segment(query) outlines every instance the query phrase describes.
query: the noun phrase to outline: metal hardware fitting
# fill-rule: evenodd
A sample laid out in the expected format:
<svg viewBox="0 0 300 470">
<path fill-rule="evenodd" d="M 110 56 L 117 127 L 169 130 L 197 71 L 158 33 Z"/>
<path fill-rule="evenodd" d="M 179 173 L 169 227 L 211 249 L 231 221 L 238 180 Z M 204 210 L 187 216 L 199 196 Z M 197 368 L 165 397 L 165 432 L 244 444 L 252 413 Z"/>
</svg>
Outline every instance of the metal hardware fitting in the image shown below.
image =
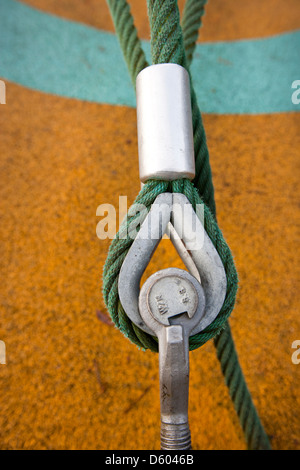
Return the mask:
<svg viewBox="0 0 300 470">
<path fill-rule="evenodd" d="M 175 241 L 175 246 L 184 263 L 195 267 L 199 273 L 206 300 L 205 315 L 198 325 L 193 329 L 192 334 L 200 332 L 216 318 L 223 304 L 226 293 L 227 280 L 223 264 L 215 248 L 207 234 L 202 224 L 185 195 L 172 193 L 163 193 L 157 197 L 142 225 L 124 261 L 120 271 L 118 284 L 119 298 L 126 313 L 133 323 L 149 334 L 154 334 L 143 320 L 139 312 L 138 301 L 140 290 L 140 282 L 143 274 L 155 250 L 163 235 L 172 227 L 172 236 Z"/>
<path fill-rule="evenodd" d="M 224 302 L 227 283 L 225 270 L 218 254 L 207 234 L 202 223 L 186 197 L 182 194 L 163 193 L 157 197 L 142 225 L 124 261 L 120 271 L 118 286 L 120 300 L 126 313 L 135 324 L 148 333 L 157 337 L 159 344 L 160 393 L 161 409 L 161 449 L 166 450 L 191 449 L 191 439 L 188 420 L 189 358 L 189 336 L 200 332 L 216 318 Z M 149 277 L 140 290 L 141 277 L 162 237 L 167 232 L 168 232 L 185 264 L 193 271 L 197 270 L 199 276 L 195 277 L 181 269 L 171 268 L 158 272 Z"/>
<path fill-rule="evenodd" d="M 149 277 L 142 287 L 139 298 L 139 307 L 141 315 L 144 321 L 155 334 L 159 341 L 160 402 L 161 406 L 161 449 L 165 450 L 182 449 L 191 449 L 191 438 L 188 417 L 189 371 L 189 336 L 191 331 L 199 322 L 203 315 L 205 307 L 205 298 L 203 289 L 198 281 L 186 271 L 175 268 L 170 268 L 158 272 Z"/>
<path fill-rule="evenodd" d="M 173 180 L 183 178 L 193 179 L 195 175 L 195 168 L 193 134 L 189 75 L 185 68 L 174 63 L 152 65 L 142 70 L 137 77 L 136 84 L 139 163 L 140 178 L 142 182 L 153 179 Z"/>
</svg>

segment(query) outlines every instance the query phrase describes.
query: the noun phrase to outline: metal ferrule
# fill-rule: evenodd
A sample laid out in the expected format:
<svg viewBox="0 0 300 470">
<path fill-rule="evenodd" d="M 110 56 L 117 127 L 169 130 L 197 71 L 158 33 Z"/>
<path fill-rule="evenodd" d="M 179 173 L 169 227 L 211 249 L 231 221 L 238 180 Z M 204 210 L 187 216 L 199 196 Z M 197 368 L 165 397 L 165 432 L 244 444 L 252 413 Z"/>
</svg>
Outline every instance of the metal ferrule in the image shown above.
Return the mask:
<svg viewBox="0 0 300 470">
<path fill-rule="evenodd" d="M 176 64 L 157 64 L 143 69 L 139 74 L 136 81 L 139 164 L 140 178 L 143 183 L 150 179 L 169 180 L 184 178 L 194 179 L 195 173 L 195 166 L 192 119 L 189 76 L 186 69 Z"/>
</svg>

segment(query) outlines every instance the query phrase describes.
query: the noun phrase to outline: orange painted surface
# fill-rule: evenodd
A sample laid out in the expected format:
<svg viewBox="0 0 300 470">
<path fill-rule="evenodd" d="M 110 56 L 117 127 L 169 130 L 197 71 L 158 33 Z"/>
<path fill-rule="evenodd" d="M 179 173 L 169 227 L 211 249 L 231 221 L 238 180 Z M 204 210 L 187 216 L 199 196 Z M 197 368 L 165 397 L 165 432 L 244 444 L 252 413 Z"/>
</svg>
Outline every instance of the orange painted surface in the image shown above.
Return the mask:
<svg viewBox="0 0 300 470">
<path fill-rule="evenodd" d="M 0 365 L 0 449 L 159 449 L 158 355 L 138 350 L 116 329 L 108 324 L 101 292 L 101 276 L 109 242 L 98 240 L 95 232 L 98 219 L 95 214 L 100 203 L 118 204 L 118 195 L 127 195 L 131 204 L 139 190 L 135 109 L 94 104 L 46 95 L 7 82 L 7 104 L 0 107 L 0 127 L 1 183 L 0 188 L 2 281 L 0 287 L 0 339 L 7 343 L 7 365 Z M 241 363 L 260 416 L 275 449 L 300 449 L 299 394 L 300 365 L 291 363 L 291 343 L 300 337 L 299 302 L 299 265 L 297 224 L 299 220 L 299 114 L 291 113 L 259 116 L 204 116 L 213 172 L 219 223 L 234 255 L 240 278 L 238 300 L 230 321 Z M 245 449 L 244 438 L 223 380 L 212 342 L 191 353 L 190 420 L 194 449 Z M 152 271 L 176 264 L 176 254 L 164 240 L 152 262 Z M 58 15 L 63 2 L 48 3 L 56 6 Z"/>
<path fill-rule="evenodd" d="M 298 29 L 300 21 L 300 12 L 298 0 L 251 0 L 246 1 L 228 0 L 208 0 L 201 30 L 201 41 L 231 40 L 262 37 L 268 36 Z M 114 31 L 113 26 L 106 0 L 74 0 L 70 1 L 66 0 L 22 0 L 27 4 L 40 9 L 72 20 L 81 22 L 103 30 Z M 140 37 L 149 40 L 150 34 L 147 12 L 146 0 L 128 0 L 131 8 Z M 185 0 L 177 0 L 181 12 L 184 6 Z"/>
</svg>

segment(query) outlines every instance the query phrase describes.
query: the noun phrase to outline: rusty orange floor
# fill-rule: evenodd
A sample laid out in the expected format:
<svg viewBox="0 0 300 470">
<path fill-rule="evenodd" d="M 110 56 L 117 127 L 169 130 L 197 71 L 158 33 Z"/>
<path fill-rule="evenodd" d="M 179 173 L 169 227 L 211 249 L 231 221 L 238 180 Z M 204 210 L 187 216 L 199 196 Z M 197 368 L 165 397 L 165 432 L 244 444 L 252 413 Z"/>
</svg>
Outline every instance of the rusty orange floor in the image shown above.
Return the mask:
<svg viewBox="0 0 300 470">
<path fill-rule="evenodd" d="M 96 207 L 103 202 L 118 205 L 119 195 L 127 195 L 131 204 L 139 190 L 135 110 L 125 107 L 94 104 L 48 95 L 7 82 L 7 104 L 0 108 L 1 137 L 0 144 L 1 166 L 1 259 L 2 263 L 0 339 L 5 341 L 7 349 L 7 365 L 0 365 L 0 449 L 159 449 L 159 408 L 157 355 L 139 350 L 108 322 L 101 292 L 101 275 L 109 243 L 96 238 Z M 211 157 L 219 224 L 233 252 L 240 280 L 237 304 L 230 320 L 240 360 L 256 406 L 274 449 L 300 449 L 300 366 L 292 363 L 292 341 L 300 339 L 298 227 L 299 219 L 299 113 L 253 116 L 203 115 Z M 222 377 L 212 342 L 191 353 L 190 420 L 194 449 L 245 449 L 244 438 Z M 247 2 L 226 1 L 223 14 L 221 0 L 211 0 L 207 7 L 200 38 L 207 41 L 266 36 L 297 28 L 292 11 L 298 6 L 296 1 L 281 2 L 270 0 Z M 113 30 L 105 1 L 71 2 L 29 0 L 26 4 L 104 29 Z M 150 267 L 153 271 L 176 264 L 176 255 L 164 240 Z M 141 37 L 148 36 L 146 7 L 136 0 L 131 2 Z"/>
</svg>

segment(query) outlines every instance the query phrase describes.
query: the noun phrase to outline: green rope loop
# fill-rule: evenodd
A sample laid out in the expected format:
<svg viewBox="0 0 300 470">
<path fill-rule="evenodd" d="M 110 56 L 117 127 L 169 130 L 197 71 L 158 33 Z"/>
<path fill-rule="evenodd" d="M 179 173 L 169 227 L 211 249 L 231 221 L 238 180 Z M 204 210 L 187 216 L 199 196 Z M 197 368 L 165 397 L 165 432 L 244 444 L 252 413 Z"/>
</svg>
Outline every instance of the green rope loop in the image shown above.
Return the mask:
<svg viewBox="0 0 300 470">
<path fill-rule="evenodd" d="M 151 180 L 146 183 L 136 199 L 135 204 L 143 204 L 147 209 L 143 218 L 144 219 L 158 195 L 165 192 L 183 193 L 188 198 L 194 209 L 196 209 L 197 204 L 204 204 L 204 228 L 219 254 L 225 269 L 227 280 L 227 290 L 225 300 L 223 306 L 216 319 L 203 331 L 195 335 L 190 337 L 190 350 L 196 349 L 220 332 L 223 327 L 233 308 L 237 289 L 237 275 L 230 250 L 223 237 L 214 217 L 209 209 L 202 201 L 197 190 L 189 180 L 182 179 L 170 182 L 162 182 Z M 133 324 L 127 317 L 119 300 L 118 293 L 118 282 L 119 272 L 123 262 L 134 240 L 130 236 L 130 231 L 138 228 L 135 221 L 141 222 L 141 218 L 140 214 L 134 214 L 132 217 L 129 210 L 129 214 L 112 243 L 109 250 L 103 273 L 103 287 L 104 299 L 109 312 L 112 319 L 118 328 L 133 342 L 139 347 L 148 348 L 157 352 L 157 340 L 145 333 Z M 122 238 L 122 233 L 128 233 L 126 239 Z"/>
</svg>

